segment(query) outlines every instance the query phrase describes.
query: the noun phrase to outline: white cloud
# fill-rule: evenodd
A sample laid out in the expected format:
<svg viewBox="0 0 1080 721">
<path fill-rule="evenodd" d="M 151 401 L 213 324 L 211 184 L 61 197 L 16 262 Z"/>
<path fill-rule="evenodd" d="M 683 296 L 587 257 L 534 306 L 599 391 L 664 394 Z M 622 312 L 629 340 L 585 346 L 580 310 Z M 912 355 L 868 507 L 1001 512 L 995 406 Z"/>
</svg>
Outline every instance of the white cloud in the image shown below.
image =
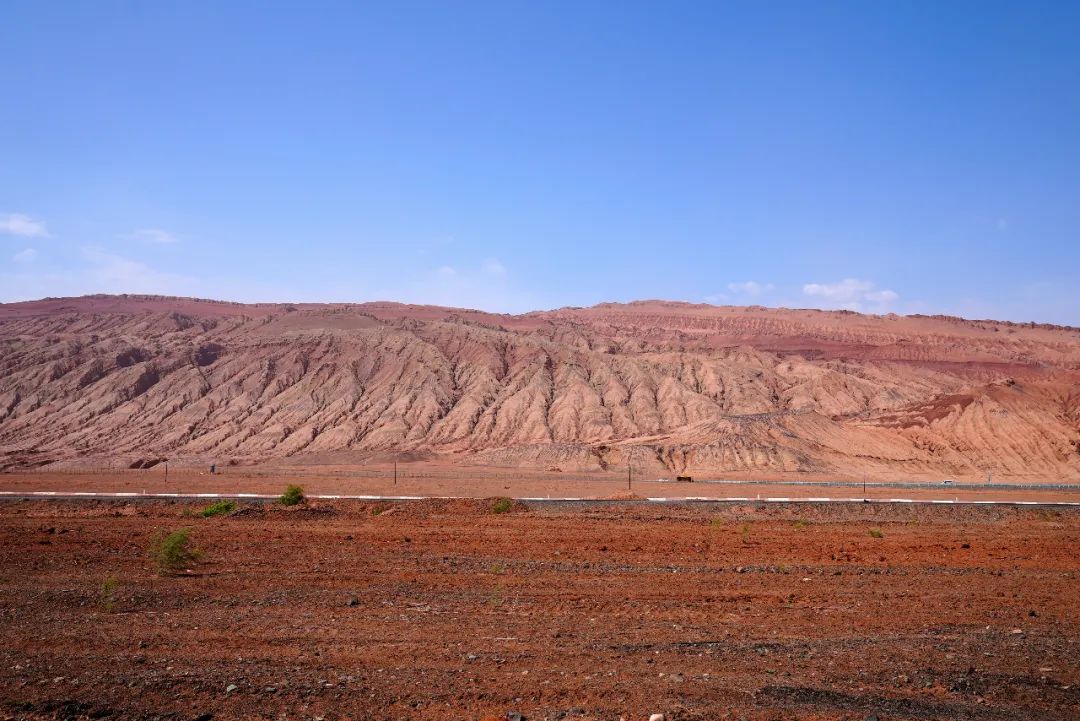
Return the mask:
<svg viewBox="0 0 1080 721">
<path fill-rule="evenodd" d="M 732 282 L 727 284 L 728 293 L 716 293 L 703 297 L 706 303 L 717 305 L 731 302 L 738 303 L 747 303 L 762 296 L 770 293 L 775 290 L 775 285 L 771 283 L 761 283 L 750 280 L 743 282 Z"/>
<path fill-rule="evenodd" d="M 117 255 L 96 247 L 84 247 L 73 260 L 74 264 L 63 268 L 42 267 L 40 263 L 21 263 L 18 270 L 11 272 L 0 272 L 0 302 L 38 299 L 47 296 L 72 296 L 97 293 L 132 293 L 174 295 L 199 295 L 203 285 L 197 279 L 157 270 L 139 261 Z"/>
<path fill-rule="evenodd" d="M 0 234 L 5 234 L 23 237 L 50 237 L 44 222 L 19 213 L 11 213 L 4 215 L 0 215 Z"/>
<path fill-rule="evenodd" d="M 744 282 L 734 282 L 727 285 L 728 290 L 733 293 L 752 296 L 756 296 L 773 291 L 775 287 L 772 283 L 762 284 L 751 280 Z"/>
<path fill-rule="evenodd" d="M 129 236 L 132 239 L 154 244 L 172 244 L 179 240 L 177 236 L 170 232 L 159 228 L 141 228 L 132 232 Z"/>
<path fill-rule="evenodd" d="M 17 263 L 24 264 L 33 262 L 38 256 L 38 251 L 33 248 L 27 248 L 13 255 L 12 260 Z"/>
<path fill-rule="evenodd" d="M 803 293 L 818 300 L 820 307 L 828 309 L 844 309 L 856 311 L 887 312 L 890 305 L 899 300 L 899 294 L 886 288 L 878 290 L 872 281 L 848 278 L 838 282 L 825 284 L 811 283 L 803 285 Z"/>
</svg>

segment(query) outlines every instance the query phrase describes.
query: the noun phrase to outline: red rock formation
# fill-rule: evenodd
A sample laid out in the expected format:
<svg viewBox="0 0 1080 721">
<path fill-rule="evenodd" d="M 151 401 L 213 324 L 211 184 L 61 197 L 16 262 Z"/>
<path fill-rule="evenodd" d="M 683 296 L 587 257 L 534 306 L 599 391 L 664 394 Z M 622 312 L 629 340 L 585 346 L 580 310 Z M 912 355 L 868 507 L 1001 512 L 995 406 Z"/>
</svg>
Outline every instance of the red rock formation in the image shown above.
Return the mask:
<svg viewBox="0 0 1080 721">
<path fill-rule="evenodd" d="M 570 469 L 633 465 L 655 474 L 743 471 L 974 477 L 1080 480 L 1080 329 L 927 316 L 869 316 L 846 312 L 722 307 L 651 301 L 509 316 L 457 309 L 382 303 L 347 305 L 251 305 L 141 296 L 97 296 L 0 305 L 0 468 L 82 460 L 126 466 L 141 458 L 236 459 L 257 460 L 349 450 L 359 455 L 401 453 L 459 463 L 489 463 Z"/>
</svg>

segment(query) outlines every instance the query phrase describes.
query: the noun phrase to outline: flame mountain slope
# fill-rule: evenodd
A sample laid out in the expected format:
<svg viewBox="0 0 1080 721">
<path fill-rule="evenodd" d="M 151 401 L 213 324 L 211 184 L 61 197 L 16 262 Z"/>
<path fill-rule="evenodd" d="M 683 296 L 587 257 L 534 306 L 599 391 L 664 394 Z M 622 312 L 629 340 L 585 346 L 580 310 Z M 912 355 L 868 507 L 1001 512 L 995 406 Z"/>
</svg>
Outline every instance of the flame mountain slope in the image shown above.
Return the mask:
<svg viewBox="0 0 1080 721">
<path fill-rule="evenodd" d="M 748 474 L 813 473 L 847 477 L 1004 477 L 1080 481 L 1080 329 L 926 316 L 872 316 L 843 312 L 711 306 L 651 301 L 509 315 L 396 303 L 253 305 L 146 296 L 90 296 L 0 305 L 0 467 L 13 468 L 82 462 L 121 463 L 153 455 L 223 462 L 346 455 L 354 460 L 398 454 L 450 463 L 597 470 L 633 464 L 647 473 Z"/>
</svg>

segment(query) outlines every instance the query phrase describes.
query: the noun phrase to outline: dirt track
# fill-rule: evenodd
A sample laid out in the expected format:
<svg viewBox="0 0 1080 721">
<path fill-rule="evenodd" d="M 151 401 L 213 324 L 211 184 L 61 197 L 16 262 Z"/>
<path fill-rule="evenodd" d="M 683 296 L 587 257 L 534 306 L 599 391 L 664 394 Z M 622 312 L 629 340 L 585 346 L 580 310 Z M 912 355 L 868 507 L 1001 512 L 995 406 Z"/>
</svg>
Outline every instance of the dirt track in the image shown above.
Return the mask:
<svg viewBox="0 0 1080 721">
<path fill-rule="evenodd" d="M 349 503 L 294 510 L 249 508 L 230 518 L 182 518 L 183 505 L 167 503 L 15 502 L 0 503 L 0 602 L 0 708 L 12 717 L 224 718 L 485 718 L 516 711 L 530 718 L 643 718 L 660 711 L 672 718 L 843 719 L 1059 719 L 1080 717 L 1079 512 L 1012 508 L 877 506 L 574 507 L 524 506 L 496 516 L 485 502 L 431 502 L 377 506 Z M 190 576 L 160 578 L 151 568 L 145 548 L 156 529 L 189 526 L 207 555 Z M 103 609 L 100 586 L 110 576 L 120 580 L 113 611 Z"/>
</svg>

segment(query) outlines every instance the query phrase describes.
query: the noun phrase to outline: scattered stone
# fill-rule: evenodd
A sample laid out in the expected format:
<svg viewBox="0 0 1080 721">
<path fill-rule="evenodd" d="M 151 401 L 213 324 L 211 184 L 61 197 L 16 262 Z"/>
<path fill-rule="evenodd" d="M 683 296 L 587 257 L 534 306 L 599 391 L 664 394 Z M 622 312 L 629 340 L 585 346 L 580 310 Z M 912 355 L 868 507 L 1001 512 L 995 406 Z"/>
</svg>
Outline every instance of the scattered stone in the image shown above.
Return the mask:
<svg viewBox="0 0 1080 721">
<path fill-rule="evenodd" d="M 522 714 L 517 712 L 510 711 L 506 713 L 506 721 L 526 721 L 526 717 Z"/>
<path fill-rule="evenodd" d="M 664 714 L 660 713 L 650 714 L 649 721 L 665 721 L 666 718 Z"/>
<path fill-rule="evenodd" d="M 347 600 L 346 605 L 350 607 L 359 606 L 359 600 L 354 595 Z"/>
<path fill-rule="evenodd" d="M 237 690 L 238 686 L 234 684 L 229 684 L 226 688 L 225 690 L 227 694 L 229 694 Z"/>
</svg>

